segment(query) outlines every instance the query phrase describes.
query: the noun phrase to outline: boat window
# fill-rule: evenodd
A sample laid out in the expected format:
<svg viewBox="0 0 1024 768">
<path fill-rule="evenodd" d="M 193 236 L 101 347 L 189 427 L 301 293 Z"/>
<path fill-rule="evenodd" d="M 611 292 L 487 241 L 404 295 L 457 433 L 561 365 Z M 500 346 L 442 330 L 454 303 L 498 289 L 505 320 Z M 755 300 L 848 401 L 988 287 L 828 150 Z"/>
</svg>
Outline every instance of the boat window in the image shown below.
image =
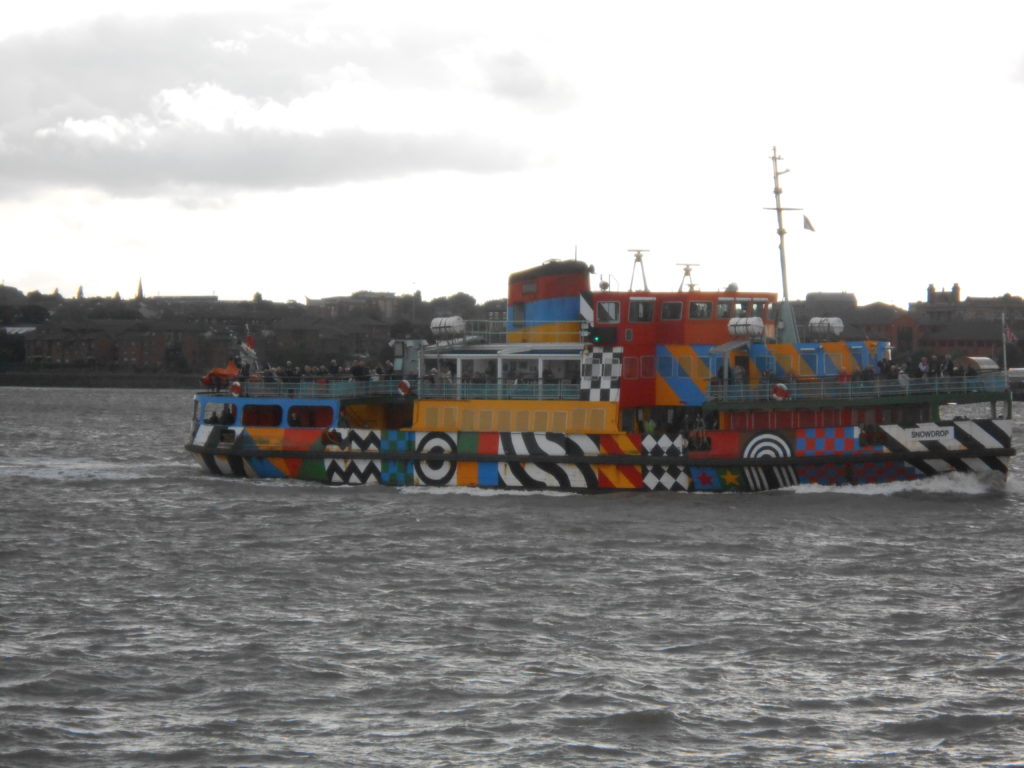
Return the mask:
<svg viewBox="0 0 1024 768">
<path fill-rule="evenodd" d="M 655 298 L 631 298 L 629 305 L 629 322 L 651 322 L 654 318 L 654 314 Z"/>
<path fill-rule="evenodd" d="M 262 404 L 248 404 L 243 407 L 242 418 L 243 425 L 248 426 L 279 426 L 281 422 L 283 413 L 282 407 L 278 405 Z"/>
<path fill-rule="evenodd" d="M 750 311 L 751 309 L 751 299 L 739 299 L 735 302 L 734 317 L 742 318 L 751 317 Z"/>
<path fill-rule="evenodd" d="M 325 406 L 295 405 L 288 408 L 288 426 L 295 427 L 316 427 L 323 428 L 332 426 L 333 414 L 331 407 Z"/>
<path fill-rule="evenodd" d="M 704 301 L 691 301 L 689 304 L 689 317 L 692 319 L 706 319 L 711 317 L 711 303 Z"/>
<path fill-rule="evenodd" d="M 615 323 L 619 322 L 620 316 L 620 306 L 618 301 L 600 301 L 598 304 L 597 323 Z"/>
<path fill-rule="evenodd" d="M 524 295 L 536 293 L 537 285 L 535 280 L 531 280 L 522 283 L 521 287 L 521 291 Z"/>
<path fill-rule="evenodd" d="M 641 378 L 648 379 L 654 378 L 655 374 L 655 356 L 643 356 L 641 359 Z"/>
<path fill-rule="evenodd" d="M 683 313 L 683 302 L 679 301 L 670 301 L 662 303 L 661 310 L 661 320 L 666 321 L 673 321 L 682 319 Z"/>
<path fill-rule="evenodd" d="M 639 377 L 639 358 L 628 356 L 623 359 L 622 377 L 631 381 Z"/>
<path fill-rule="evenodd" d="M 207 424 L 231 425 L 235 424 L 237 411 L 234 404 L 215 402 L 206 402 L 203 414 L 203 422 Z"/>
<path fill-rule="evenodd" d="M 766 317 L 766 312 L 770 307 L 770 303 L 763 300 L 754 300 L 752 307 L 752 316 L 764 318 Z"/>
<path fill-rule="evenodd" d="M 716 306 L 716 318 L 723 319 L 729 318 L 731 315 L 732 302 L 727 300 L 720 300 Z"/>
</svg>

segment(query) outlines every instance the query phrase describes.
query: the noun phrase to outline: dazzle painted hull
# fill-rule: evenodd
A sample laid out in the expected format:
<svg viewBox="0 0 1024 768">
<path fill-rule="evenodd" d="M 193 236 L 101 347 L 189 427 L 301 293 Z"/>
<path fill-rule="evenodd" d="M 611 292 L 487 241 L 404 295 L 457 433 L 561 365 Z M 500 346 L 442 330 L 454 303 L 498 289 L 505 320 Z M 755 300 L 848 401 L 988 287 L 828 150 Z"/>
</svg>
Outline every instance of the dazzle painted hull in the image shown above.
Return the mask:
<svg viewBox="0 0 1024 768">
<path fill-rule="evenodd" d="M 879 426 L 867 433 L 857 426 L 771 430 L 755 432 L 711 430 L 687 437 L 680 434 L 574 434 L 543 432 L 418 431 L 399 429 L 309 428 L 197 425 L 187 448 L 206 469 L 215 474 L 259 478 L 292 478 L 344 485 L 426 486 L 580 491 L 617 490 L 685 491 L 690 492 L 761 491 L 806 484 L 855 485 L 911 480 L 952 472 L 1006 475 L 1011 455 L 1012 422 L 1007 419 L 976 419 Z"/>
</svg>

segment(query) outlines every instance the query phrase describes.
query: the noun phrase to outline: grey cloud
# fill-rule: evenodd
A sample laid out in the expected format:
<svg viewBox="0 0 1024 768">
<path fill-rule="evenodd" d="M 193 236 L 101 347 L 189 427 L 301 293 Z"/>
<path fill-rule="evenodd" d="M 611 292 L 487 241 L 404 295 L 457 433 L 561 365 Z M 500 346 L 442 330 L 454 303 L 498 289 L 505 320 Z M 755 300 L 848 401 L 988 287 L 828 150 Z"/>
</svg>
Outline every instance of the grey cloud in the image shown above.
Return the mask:
<svg viewBox="0 0 1024 768">
<path fill-rule="evenodd" d="M 216 133 L 181 129 L 163 133 L 143 147 L 94 139 L 74 139 L 60 135 L 37 137 L 31 152 L 0 154 L 0 193 L 8 195 L 55 187 L 94 187 L 119 196 L 142 196 L 186 190 L 207 190 L 215 195 L 246 189 L 283 189 L 398 176 L 433 170 L 455 170 L 478 173 L 500 172 L 521 168 L 526 160 L 520 151 L 468 136 L 423 136 L 408 134 L 373 134 L 357 131 L 336 131 L 317 136 L 257 130 Z"/>
<path fill-rule="evenodd" d="M 565 83 L 552 78 L 544 72 L 530 59 L 520 52 L 512 52 L 491 58 L 485 63 L 485 70 L 488 76 L 491 89 L 497 95 L 544 110 L 560 109 L 573 100 L 572 89 Z"/>
<path fill-rule="evenodd" d="M 9 197 L 61 186 L 85 186 L 120 195 L 144 196 L 182 187 L 219 194 L 226 191 L 320 185 L 443 169 L 487 173 L 521 168 L 527 164 L 526 152 L 487 136 L 374 134 L 350 130 L 311 135 L 262 130 L 215 132 L 169 123 L 152 114 L 154 98 L 162 90 L 214 84 L 259 103 L 273 101 L 283 104 L 324 87 L 337 68 L 353 65 L 367 69 L 379 83 L 441 89 L 451 86 L 442 55 L 449 41 L 409 33 L 384 47 L 352 30 L 330 29 L 314 43 L 301 37 L 299 27 L 287 18 L 254 14 L 145 19 L 108 18 L 66 29 L 0 39 L 0 133 L 0 193 Z M 487 63 L 495 93 L 524 102 L 552 99 L 552 87 L 524 56 Z M 140 115 L 151 121 L 157 133 L 141 143 L 112 143 L 59 130 L 67 119 L 90 121 L 105 116 L 129 122 Z"/>
</svg>

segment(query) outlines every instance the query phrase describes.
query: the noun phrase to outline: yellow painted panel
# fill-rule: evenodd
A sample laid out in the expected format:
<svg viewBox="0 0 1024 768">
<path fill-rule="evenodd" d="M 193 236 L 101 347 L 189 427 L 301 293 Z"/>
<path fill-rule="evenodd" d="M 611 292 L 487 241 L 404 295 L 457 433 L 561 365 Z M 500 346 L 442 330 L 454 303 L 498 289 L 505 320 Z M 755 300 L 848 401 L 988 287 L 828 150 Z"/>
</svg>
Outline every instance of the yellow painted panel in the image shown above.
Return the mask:
<svg viewBox="0 0 1024 768">
<path fill-rule="evenodd" d="M 524 329 L 507 332 L 507 339 L 509 343 L 537 342 L 580 342 L 580 325 L 578 321 L 566 321 L 546 324 Z"/>
<path fill-rule="evenodd" d="M 532 431 L 531 424 L 532 411 L 528 411 L 520 410 L 515 412 L 515 430 L 521 432 L 527 432 Z"/>
<path fill-rule="evenodd" d="M 470 461 L 462 461 L 457 463 L 456 470 L 456 481 L 457 485 L 465 487 L 466 486 L 474 487 L 478 485 L 478 463 Z"/>
<path fill-rule="evenodd" d="M 429 431 L 437 429 L 441 422 L 441 411 L 446 429 L 455 429 L 458 424 L 462 430 L 473 431 L 471 425 L 475 424 L 478 431 L 551 431 L 584 434 L 618 434 L 618 404 L 613 402 L 551 401 L 502 401 L 486 400 L 440 401 L 418 400 L 415 404 L 411 430 L 416 431 Z"/>
<path fill-rule="evenodd" d="M 489 432 L 494 431 L 493 427 L 494 421 L 494 415 L 492 409 L 479 410 L 479 431 L 484 432 Z"/>
</svg>

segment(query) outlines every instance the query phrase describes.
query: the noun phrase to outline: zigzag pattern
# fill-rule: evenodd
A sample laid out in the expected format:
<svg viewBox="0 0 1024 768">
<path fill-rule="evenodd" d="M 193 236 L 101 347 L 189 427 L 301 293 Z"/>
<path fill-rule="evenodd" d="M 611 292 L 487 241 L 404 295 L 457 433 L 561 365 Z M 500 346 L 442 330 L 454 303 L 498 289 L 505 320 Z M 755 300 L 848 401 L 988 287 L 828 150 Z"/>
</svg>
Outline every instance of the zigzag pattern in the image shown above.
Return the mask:
<svg viewBox="0 0 1024 768">
<path fill-rule="evenodd" d="M 339 431 L 340 440 L 338 444 L 342 450 L 360 451 L 369 452 L 378 452 L 380 449 L 381 438 L 378 432 L 364 429 L 344 429 Z"/>
<path fill-rule="evenodd" d="M 368 459 L 352 460 L 346 460 L 324 459 L 326 481 L 330 484 L 356 485 L 379 484 L 381 480 L 381 472 L 377 461 Z"/>
</svg>

